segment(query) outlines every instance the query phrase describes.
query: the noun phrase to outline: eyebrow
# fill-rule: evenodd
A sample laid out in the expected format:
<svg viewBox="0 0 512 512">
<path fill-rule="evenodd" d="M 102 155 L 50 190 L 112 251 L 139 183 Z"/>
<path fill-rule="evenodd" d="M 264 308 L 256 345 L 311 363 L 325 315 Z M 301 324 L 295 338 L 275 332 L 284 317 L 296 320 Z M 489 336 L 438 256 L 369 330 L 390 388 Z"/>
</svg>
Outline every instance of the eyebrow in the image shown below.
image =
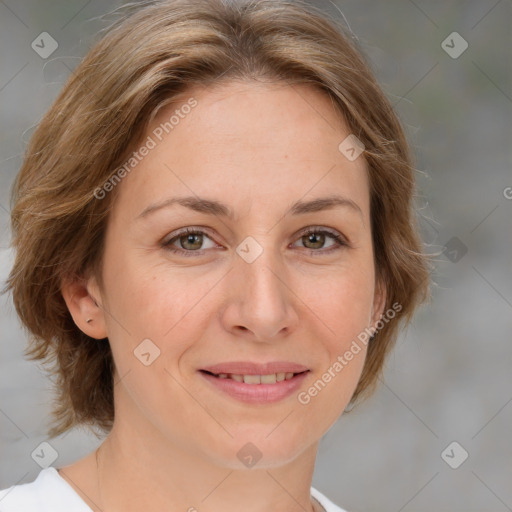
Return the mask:
<svg viewBox="0 0 512 512">
<path fill-rule="evenodd" d="M 194 196 L 186 196 L 184 197 L 174 197 L 148 206 L 139 214 L 137 218 L 143 218 L 154 212 L 177 204 L 197 212 L 212 215 L 234 219 L 234 213 L 230 207 L 218 201 Z M 298 215 L 322 211 L 332 209 L 338 207 L 347 207 L 358 213 L 363 217 L 361 208 L 353 200 L 337 195 L 332 195 L 307 201 L 298 201 L 293 204 L 286 214 Z"/>
</svg>

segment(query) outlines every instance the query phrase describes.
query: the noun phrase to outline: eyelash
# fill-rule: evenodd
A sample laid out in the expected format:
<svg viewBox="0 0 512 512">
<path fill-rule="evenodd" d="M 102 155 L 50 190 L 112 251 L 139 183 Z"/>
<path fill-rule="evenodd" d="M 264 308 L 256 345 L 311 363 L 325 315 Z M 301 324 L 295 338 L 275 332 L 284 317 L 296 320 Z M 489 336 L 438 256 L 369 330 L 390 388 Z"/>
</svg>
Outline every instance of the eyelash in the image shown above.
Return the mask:
<svg viewBox="0 0 512 512">
<path fill-rule="evenodd" d="M 309 254 L 315 256 L 329 254 L 344 247 L 349 247 L 349 245 L 345 239 L 339 234 L 333 231 L 327 230 L 325 228 L 311 227 L 303 231 L 298 238 L 300 238 L 312 234 L 323 234 L 327 235 L 335 241 L 335 244 L 330 247 L 326 250 L 318 249 L 305 249 L 309 251 Z M 195 255 L 202 255 L 206 249 L 200 250 L 189 250 L 173 247 L 171 244 L 183 236 L 189 234 L 196 235 L 200 234 L 205 235 L 213 241 L 206 231 L 192 228 L 186 228 L 177 233 L 170 239 L 162 244 L 165 249 L 173 253 L 179 254 L 188 257 Z"/>
</svg>

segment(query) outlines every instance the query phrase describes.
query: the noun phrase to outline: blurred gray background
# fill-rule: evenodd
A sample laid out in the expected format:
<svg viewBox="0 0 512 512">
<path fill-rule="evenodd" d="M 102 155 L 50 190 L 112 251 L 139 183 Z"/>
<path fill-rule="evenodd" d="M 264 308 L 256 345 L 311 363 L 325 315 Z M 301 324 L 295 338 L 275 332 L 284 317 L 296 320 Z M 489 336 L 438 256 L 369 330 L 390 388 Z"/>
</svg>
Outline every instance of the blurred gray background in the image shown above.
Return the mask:
<svg viewBox="0 0 512 512">
<path fill-rule="evenodd" d="M 511 237 L 512 195 L 511 151 L 512 78 L 511 0 L 485 1 L 336 0 L 316 3 L 338 18 L 342 12 L 404 124 L 415 151 L 422 233 L 428 253 L 442 252 L 436 259 L 432 302 L 420 309 L 413 324 L 400 338 L 386 366 L 384 379 L 374 397 L 342 416 L 321 442 L 313 485 L 339 505 L 352 511 L 475 511 L 498 512 L 512 510 L 512 306 Z M 0 278 L 4 283 L 14 258 L 9 247 L 9 192 L 31 133 L 105 22 L 97 18 L 122 2 L 74 0 L 61 1 L 5 0 L 0 1 L 0 107 L 1 111 L 0 238 Z M 52 398 L 50 382 L 37 365 L 22 358 L 27 335 L 20 328 L 9 295 L 0 297 L 0 425 L 1 431 L 0 488 L 33 480 L 41 469 L 30 455 L 46 439 L 45 428 Z M 64 466 L 92 451 L 100 442 L 91 434 L 78 429 L 50 442 L 59 456 L 54 465 Z M 45 59 L 30 46 L 42 32 L 49 32 L 59 47 Z"/>
</svg>

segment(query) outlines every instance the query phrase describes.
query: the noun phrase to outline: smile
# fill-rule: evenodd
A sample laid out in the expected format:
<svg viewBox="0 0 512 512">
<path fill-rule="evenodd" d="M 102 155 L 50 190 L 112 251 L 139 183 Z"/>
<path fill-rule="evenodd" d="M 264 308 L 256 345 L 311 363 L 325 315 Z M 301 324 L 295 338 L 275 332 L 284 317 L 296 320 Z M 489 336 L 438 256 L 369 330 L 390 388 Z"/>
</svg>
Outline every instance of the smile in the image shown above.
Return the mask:
<svg viewBox="0 0 512 512">
<path fill-rule="evenodd" d="M 268 404 L 278 402 L 297 392 L 310 370 L 307 370 L 299 373 L 287 372 L 281 372 L 260 375 L 252 374 L 247 375 L 243 374 L 236 374 L 224 373 L 216 374 L 201 369 L 199 373 L 216 391 L 220 391 L 222 395 L 227 396 L 239 401 L 255 404 Z"/>
<path fill-rule="evenodd" d="M 277 382 L 281 382 L 285 380 L 289 380 L 300 373 L 286 372 L 280 372 L 276 373 L 264 375 L 253 375 L 229 374 L 227 373 L 211 374 L 221 379 L 230 379 L 247 384 L 274 384 Z"/>
</svg>

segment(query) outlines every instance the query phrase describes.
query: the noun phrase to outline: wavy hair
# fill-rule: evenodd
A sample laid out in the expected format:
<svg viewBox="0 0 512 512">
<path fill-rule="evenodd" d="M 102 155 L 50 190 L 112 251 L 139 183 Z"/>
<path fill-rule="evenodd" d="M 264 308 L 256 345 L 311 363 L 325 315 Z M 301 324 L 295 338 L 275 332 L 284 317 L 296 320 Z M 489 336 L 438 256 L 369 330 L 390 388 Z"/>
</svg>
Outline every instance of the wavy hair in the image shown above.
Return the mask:
<svg viewBox="0 0 512 512">
<path fill-rule="evenodd" d="M 292 84 L 310 84 L 328 96 L 353 133 L 362 141 L 369 174 L 371 224 L 376 274 L 387 291 L 385 310 L 398 302 L 403 308 L 368 343 L 366 362 L 350 403 L 373 392 L 386 357 L 395 342 L 400 326 L 409 323 L 414 309 L 429 296 L 429 267 L 418 233 L 413 202 L 415 194 L 414 167 L 401 124 L 352 37 L 336 19 L 302 1 L 270 0 L 251 1 L 205 0 L 167 0 L 129 5 L 99 39 L 74 71 L 33 134 L 12 191 L 11 225 L 16 258 L 3 292 L 11 291 L 18 316 L 31 336 L 24 356 L 43 362 L 55 378 L 56 395 L 49 434 L 52 438 L 81 423 L 109 432 L 114 422 L 113 374 L 114 364 L 109 344 L 88 337 L 74 323 L 60 291 L 62 279 L 96 275 L 100 285 L 104 237 L 110 211 L 117 195 L 115 189 L 100 201 L 93 194 L 125 160 L 141 138 L 157 111 L 193 84 L 209 85 L 232 80 L 267 80 Z"/>
</svg>

